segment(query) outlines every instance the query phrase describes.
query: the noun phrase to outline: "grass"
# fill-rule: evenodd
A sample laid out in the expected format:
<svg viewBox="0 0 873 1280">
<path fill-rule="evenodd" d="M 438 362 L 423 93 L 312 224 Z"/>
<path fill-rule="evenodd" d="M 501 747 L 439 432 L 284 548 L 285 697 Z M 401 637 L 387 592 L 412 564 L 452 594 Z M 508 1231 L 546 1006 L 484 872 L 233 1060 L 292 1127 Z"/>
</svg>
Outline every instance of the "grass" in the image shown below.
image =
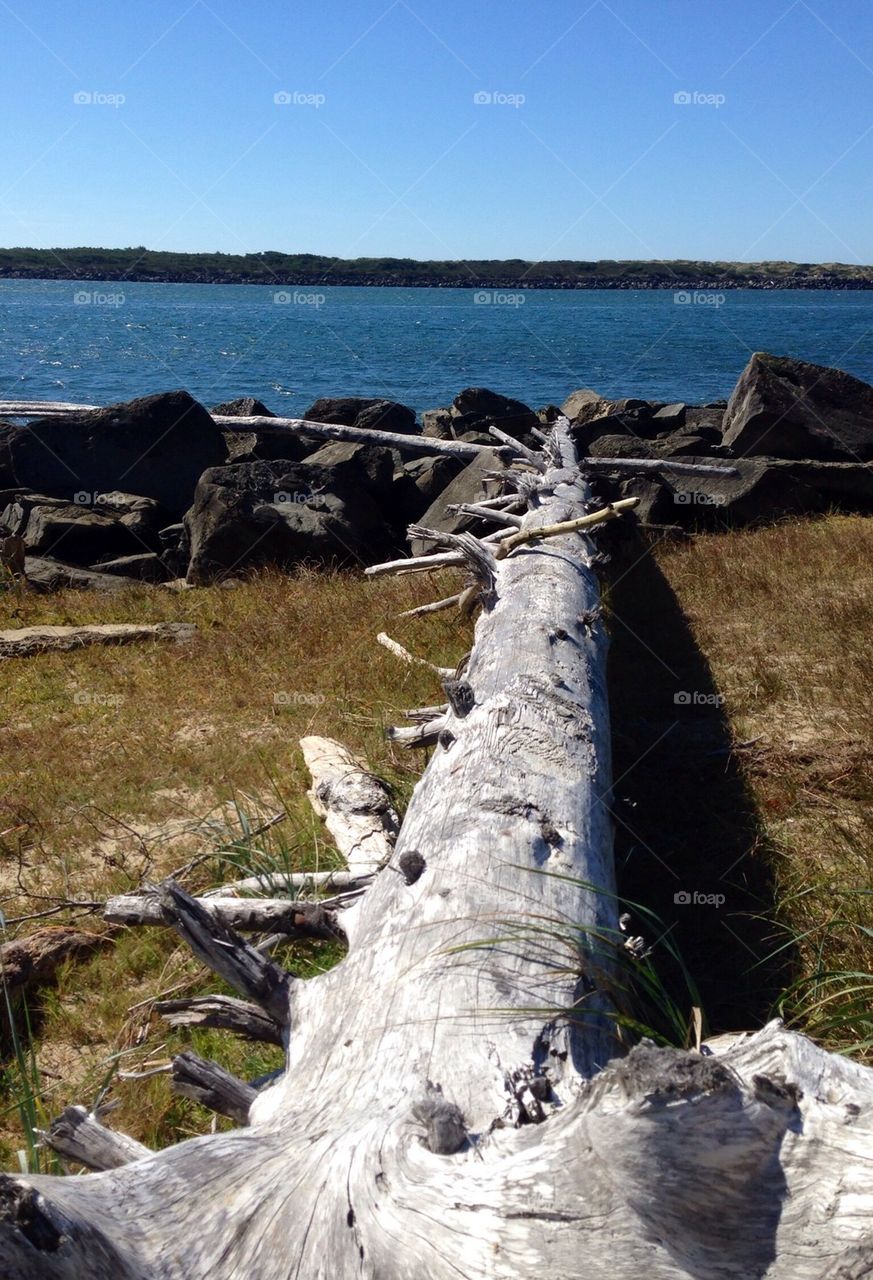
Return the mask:
<svg viewBox="0 0 873 1280">
<path fill-rule="evenodd" d="M 620 892 L 660 916 L 697 983 L 712 1027 L 741 1026 L 774 1010 L 833 1047 L 863 1056 L 872 1037 L 869 1011 L 871 799 L 869 730 L 871 695 L 865 648 L 873 611 L 873 523 L 848 516 L 703 537 L 686 544 L 662 544 L 609 592 L 614 636 L 613 707 L 617 778 Z M 140 588 L 118 596 L 0 594 L 0 626 L 123 621 L 194 621 L 198 636 L 188 645 L 148 643 L 13 660 L 1 666 L 8 722 L 0 771 L 0 904 L 15 934 L 69 915 L 22 921 L 69 898 L 95 901 L 182 868 L 190 889 L 270 868 L 333 866 L 336 857 L 305 797 L 308 780 L 297 743 L 306 732 L 333 735 L 364 756 L 405 805 L 422 763 L 384 740 L 384 725 L 399 722 L 401 709 L 438 701 L 436 678 L 424 668 L 404 666 L 374 642 L 384 629 L 420 655 L 449 666 L 469 648 L 470 630 L 451 613 L 398 621 L 397 612 L 449 591 L 447 578 L 382 580 L 303 572 L 291 578 L 264 572 L 239 587 L 174 593 Z M 117 929 L 111 946 L 63 972 L 30 1008 L 30 1034 L 18 1016 L 22 1062 L 7 1051 L 5 1097 L 0 1100 L 0 1167 L 16 1167 L 22 1129 L 17 1109 L 24 1069 L 40 1123 L 72 1102 L 93 1103 L 111 1074 L 121 1128 L 156 1147 L 210 1127 L 209 1113 L 170 1094 L 165 1076 L 126 1081 L 120 1074 L 163 1062 L 187 1045 L 249 1079 L 280 1064 L 281 1052 L 208 1031 L 170 1031 L 151 1014 L 155 998 L 217 989 L 187 950 L 163 929 Z M 705 911 L 683 915 L 673 907 L 674 888 L 694 888 L 693 869 L 713 860 L 722 857 L 728 901 L 716 931 Z M 714 688 L 724 700 L 716 716 L 677 713 L 665 665 L 692 688 Z M 283 960 L 304 976 L 333 964 L 337 949 L 315 945 L 285 949 Z M 691 999 L 681 974 L 669 991 L 675 1025 L 688 1027 Z M 679 755 L 655 745 L 663 715 Z M 724 991 L 743 955 L 743 992 Z M 631 932 L 658 933 L 650 917 L 634 923 Z M 646 851 L 675 868 L 672 879 Z"/>
</svg>

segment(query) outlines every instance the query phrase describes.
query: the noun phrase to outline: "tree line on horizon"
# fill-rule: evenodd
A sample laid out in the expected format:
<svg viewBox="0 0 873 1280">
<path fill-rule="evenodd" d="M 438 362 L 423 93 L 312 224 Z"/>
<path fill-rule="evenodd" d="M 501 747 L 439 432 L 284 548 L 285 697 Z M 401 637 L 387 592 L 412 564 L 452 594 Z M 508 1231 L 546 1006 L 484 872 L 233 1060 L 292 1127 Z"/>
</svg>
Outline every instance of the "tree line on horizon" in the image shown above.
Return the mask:
<svg viewBox="0 0 873 1280">
<path fill-rule="evenodd" d="M 574 260 L 529 261 L 522 259 L 421 260 L 391 257 L 340 259 L 325 255 L 268 251 L 241 255 L 219 252 L 184 252 L 153 250 L 140 246 L 114 249 L 85 247 L 48 249 L 18 248 L 0 249 L 0 277 L 58 279 L 127 279 L 131 281 L 284 284 L 372 284 L 477 288 L 491 286 L 576 288 L 593 287 L 685 287 L 691 283 L 724 287 L 843 288 L 873 288 L 873 266 L 782 262 L 741 263 L 716 261 Z"/>
</svg>

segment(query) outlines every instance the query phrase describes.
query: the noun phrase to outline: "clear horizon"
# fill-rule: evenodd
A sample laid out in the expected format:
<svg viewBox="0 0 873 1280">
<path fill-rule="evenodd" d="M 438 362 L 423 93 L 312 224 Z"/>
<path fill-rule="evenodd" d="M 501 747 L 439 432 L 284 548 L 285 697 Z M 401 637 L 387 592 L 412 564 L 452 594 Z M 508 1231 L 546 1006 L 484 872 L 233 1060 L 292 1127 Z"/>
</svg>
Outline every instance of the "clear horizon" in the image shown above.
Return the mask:
<svg viewBox="0 0 873 1280">
<path fill-rule="evenodd" d="M 166 0 L 122 10 L 100 0 L 70 11 L 57 0 L 36 0 L 26 8 L 0 3 L 7 125 L 1 151 L 0 242 L 15 248 L 147 247 L 174 252 L 258 253 L 267 249 L 344 258 L 670 260 L 868 264 L 873 262 L 873 113 L 873 25 L 867 0 L 738 0 L 728 9 L 681 0 L 556 1 L 543 13 L 513 0 L 472 8 L 458 0 L 330 0 L 289 10 L 269 0 L 256 0 L 241 13 L 226 0 Z"/>
</svg>

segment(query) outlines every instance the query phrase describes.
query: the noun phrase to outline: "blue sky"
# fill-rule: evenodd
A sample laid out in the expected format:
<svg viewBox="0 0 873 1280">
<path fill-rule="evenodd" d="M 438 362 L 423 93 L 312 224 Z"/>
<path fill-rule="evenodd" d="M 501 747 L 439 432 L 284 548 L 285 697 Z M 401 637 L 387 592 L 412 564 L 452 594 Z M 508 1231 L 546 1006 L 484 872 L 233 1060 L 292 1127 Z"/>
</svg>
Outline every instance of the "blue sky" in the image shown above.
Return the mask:
<svg viewBox="0 0 873 1280">
<path fill-rule="evenodd" d="M 249 0 L 134 0 L 130 3 L 0 0 L 0 45 L 4 122 L 0 147 L 0 245 L 103 245 L 239 252 L 272 249 L 354 256 L 581 258 L 701 258 L 873 262 L 873 7 L 870 0 L 580 0 L 552 0 L 541 8 L 518 0 Z"/>
</svg>

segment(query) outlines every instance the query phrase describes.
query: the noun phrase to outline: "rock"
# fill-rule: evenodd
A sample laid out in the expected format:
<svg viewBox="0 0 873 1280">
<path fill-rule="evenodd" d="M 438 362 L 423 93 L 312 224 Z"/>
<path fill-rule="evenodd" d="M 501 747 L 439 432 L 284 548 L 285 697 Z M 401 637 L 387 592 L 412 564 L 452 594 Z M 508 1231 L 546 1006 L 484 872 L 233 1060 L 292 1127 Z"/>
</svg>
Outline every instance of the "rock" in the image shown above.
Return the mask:
<svg viewBox="0 0 873 1280">
<path fill-rule="evenodd" d="M 143 553 L 116 558 L 90 566 L 94 572 L 103 572 L 149 582 L 164 582 L 172 576 L 162 558 L 157 553 Z"/>
<path fill-rule="evenodd" d="M 444 491 L 447 486 L 464 468 L 464 464 L 458 459 L 442 455 L 420 457 L 405 463 L 404 469 L 413 481 L 424 502 L 423 511 Z"/>
<path fill-rule="evenodd" d="M 0 582 L 6 581 L 10 579 L 17 580 L 24 576 L 26 567 L 26 550 L 23 538 L 19 534 L 10 533 L 0 537 Z"/>
<path fill-rule="evenodd" d="M 83 505 L 34 494 L 21 495 L 0 514 L 0 522 L 12 532 L 21 535 L 28 552 L 55 557 L 60 553 L 66 560 L 85 565 L 95 560 L 152 550 L 157 546 L 158 527 L 167 518 L 155 500 L 118 492 L 101 495 L 100 505 Z"/>
<path fill-rule="evenodd" d="M 417 433 L 415 414 L 409 407 L 389 400 L 360 397 L 327 397 L 316 400 L 302 416 L 310 421 L 409 434 Z"/>
<path fill-rule="evenodd" d="M 173 391 L 87 412 L 39 419 L 26 426 L 0 428 L 0 476 L 7 474 L 15 486 L 75 500 L 80 494 L 92 505 L 111 491 L 130 490 L 158 501 L 173 515 L 181 516 L 190 503 L 196 483 L 204 470 L 221 462 L 226 454 L 222 433 L 205 409 L 185 391 Z"/>
<path fill-rule="evenodd" d="M 606 398 L 590 388 L 581 388 L 571 393 L 563 403 L 561 407 L 561 413 L 573 424 L 581 417 L 583 421 L 591 420 L 592 412 L 610 403 Z"/>
<path fill-rule="evenodd" d="M 327 565 L 362 565 L 387 557 L 399 541 L 385 510 L 384 494 L 393 482 L 393 461 L 390 451 L 367 446 L 338 444 L 320 449 L 321 461 L 243 463 L 208 470 L 197 485 L 194 502 L 184 520 L 192 548 L 187 581 L 198 586 L 258 565 L 273 564 L 285 567 L 303 563 Z"/>
<path fill-rule="evenodd" d="M 724 411 L 723 440 L 738 457 L 763 456 L 824 461 L 868 461 L 873 459 L 873 387 L 844 372 L 784 357 L 755 353 L 744 370 Z"/>
<path fill-rule="evenodd" d="M 422 411 L 422 434 L 433 438 L 446 439 L 454 439 L 454 419 L 449 409 L 443 408 Z"/>
<path fill-rule="evenodd" d="M 675 525 L 698 530 L 767 524 L 788 516 L 821 514 L 833 509 L 866 513 L 873 512 L 873 469 L 861 463 L 837 463 L 756 457 L 732 462 L 739 474 L 735 476 L 681 478 L 675 475 L 657 479 L 650 478 L 629 480 L 622 485 L 622 495 L 640 495 L 643 500 L 636 513 L 639 521 Z"/>
<path fill-rule="evenodd" d="M 454 428 L 456 436 L 463 432 L 476 431 L 486 434 L 489 426 L 494 425 L 517 440 L 528 438 L 532 428 L 539 428 L 541 424 L 535 412 L 521 402 L 485 388 L 467 388 L 459 393 L 453 401 L 450 412 L 455 421 Z"/>
<path fill-rule="evenodd" d="M 604 434 L 587 443 L 582 450 L 582 455 L 598 458 L 651 458 L 657 456 L 648 443 L 628 434 Z"/>
<path fill-rule="evenodd" d="M 559 417 L 563 416 L 561 408 L 552 404 L 549 404 L 537 410 L 536 415 L 543 427 L 547 428 L 556 422 Z"/>
<path fill-rule="evenodd" d="M 241 417 L 257 416 L 272 417 L 277 416 L 259 399 L 255 397 L 241 397 L 212 406 L 210 413 L 214 415 Z"/>
<path fill-rule="evenodd" d="M 418 434 L 418 427 L 414 410 L 402 404 L 382 399 L 373 403 L 359 413 L 353 425 L 358 429 L 368 429 L 405 434 Z"/>
<path fill-rule="evenodd" d="M 67 589 L 76 589 L 114 592 L 134 588 L 139 589 L 143 585 L 137 580 L 109 573 L 97 572 L 46 558 L 29 556 L 26 560 L 26 579 L 29 586 L 38 591 L 49 592 Z"/>
<path fill-rule="evenodd" d="M 418 523 L 425 527 L 446 532 L 458 532 L 469 530 L 475 533 L 489 532 L 495 527 L 473 517 L 447 512 L 448 505 L 477 502 L 484 494 L 484 474 L 506 469 L 504 464 L 494 455 L 483 454 L 467 465 L 447 486 L 421 517 Z M 411 540 L 412 554 L 422 554 L 434 550 L 433 544 L 428 540 L 416 538 Z"/>
<path fill-rule="evenodd" d="M 650 442 L 650 447 L 656 456 L 665 458 L 680 457 L 686 455 L 699 456 L 710 455 L 714 447 L 721 448 L 719 439 L 709 435 L 681 432 L 677 432 Z"/>
<path fill-rule="evenodd" d="M 671 404 L 665 405 L 657 409 L 653 415 L 653 419 L 658 425 L 658 429 L 672 431 L 685 425 L 687 408 L 683 401 Z"/>
<path fill-rule="evenodd" d="M 160 530 L 159 535 L 160 557 L 172 578 L 184 577 L 190 557 L 190 544 L 184 522 L 179 522 Z"/>
</svg>

